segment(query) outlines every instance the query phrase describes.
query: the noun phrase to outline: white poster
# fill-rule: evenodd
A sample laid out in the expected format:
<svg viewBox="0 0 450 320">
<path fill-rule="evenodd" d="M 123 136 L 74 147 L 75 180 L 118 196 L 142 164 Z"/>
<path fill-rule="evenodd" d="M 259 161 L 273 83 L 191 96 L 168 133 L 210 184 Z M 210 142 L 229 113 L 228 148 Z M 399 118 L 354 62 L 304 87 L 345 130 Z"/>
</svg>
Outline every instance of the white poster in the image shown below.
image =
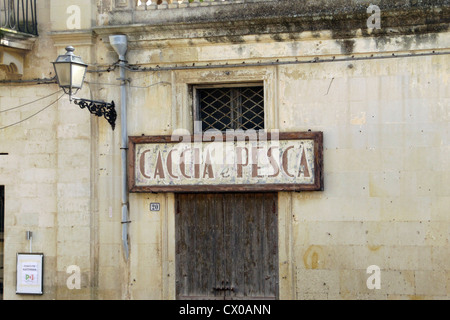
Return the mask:
<svg viewBox="0 0 450 320">
<path fill-rule="evenodd" d="M 16 294 L 43 294 L 43 254 L 39 253 L 17 253 L 17 273 Z"/>
</svg>

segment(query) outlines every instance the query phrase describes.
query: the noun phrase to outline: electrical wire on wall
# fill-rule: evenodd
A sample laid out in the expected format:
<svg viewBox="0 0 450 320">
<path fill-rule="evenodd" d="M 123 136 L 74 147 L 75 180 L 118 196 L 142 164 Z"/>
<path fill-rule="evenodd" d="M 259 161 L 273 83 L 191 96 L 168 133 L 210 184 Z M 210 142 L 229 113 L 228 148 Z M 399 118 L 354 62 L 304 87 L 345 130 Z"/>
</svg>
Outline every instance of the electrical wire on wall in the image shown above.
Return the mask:
<svg viewBox="0 0 450 320">
<path fill-rule="evenodd" d="M 19 124 L 37 115 L 45 110 L 54 104 L 61 99 L 64 95 L 64 93 L 61 95 L 55 100 L 38 111 L 27 117 L 17 122 L 1 127 L 0 126 L 0 130 L 8 128 Z M 5 110 L 4 110 L 0 112 L 4 112 L 23 107 L 23 106 L 28 105 L 41 100 L 47 97 L 49 97 L 59 92 L 61 91 L 59 91 L 50 95 L 22 105 Z"/>
<path fill-rule="evenodd" d="M 270 66 L 300 64 L 310 64 L 340 62 L 361 61 L 388 59 L 406 58 L 417 57 L 443 55 L 449 55 L 450 51 L 437 51 L 433 50 L 428 52 L 400 54 L 400 53 L 383 54 L 379 55 L 375 54 L 371 54 L 366 56 L 353 56 L 323 58 L 315 57 L 311 59 L 301 60 L 297 59 L 293 60 L 284 60 L 249 62 L 243 61 L 239 63 L 225 63 L 219 64 L 203 63 L 168 66 L 143 67 L 129 64 L 122 66 L 126 70 L 132 72 L 151 72 L 181 70 L 202 69 L 235 68 Z M 23 80 L 0 80 L 0 85 L 11 85 L 24 84 L 31 85 L 56 84 L 56 77 L 50 78 Z M 20 121 L 0 128 L 0 130 L 5 129 L 18 124 L 31 118 L 48 108 L 62 98 L 63 94 L 59 98 L 32 115 Z M 114 71 L 119 65 L 119 61 L 103 69 L 93 70 L 87 70 L 91 73 L 108 73 Z M 59 92 L 59 90 L 45 97 L 14 107 L 0 111 L 2 113 L 23 107 L 34 103 L 51 96 Z M 130 88 L 143 89 L 151 87 L 159 84 L 168 85 L 172 83 L 165 81 L 161 81 L 144 86 L 129 85 Z M 85 81 L 89 84 L 108 85 L 114 86 L 118 84 L 95 82 L 91 82 Z M 142 77 L 134 80 L 138 80 L 144 78 Z"/>
<path fill-rule="evenodd" d="M 408 58 L 430 56 L 449 55 L 450 51 L 438 51 L 435 50 L 427 52 L 402 54 L 394 52 L 389 54 L 372 54 L 364 56 L 353 56 L 338 57 L 334 56 L 326 58 L 316 57 L 304 60 L 294 59 L 296 60 L 284 60 L 249 62 L 244 61 L 237 63 L 229 63 L 227 62 L 219 64 L 203 63 L 195 63 L 180 65 L 166 66 L 144 67 L 137 65 L 128 64 L 123 67 L 128 71 L 133 72 L 147 72 L 170 71 L 179 70 L 202 69 L 233 68 L 283 65 L 300 64 L 309 64 L 326 63 L 339 62 L 364 61 L 386 59 Z M 56 84 L 56 77 L 51 78 L 36 79 L 24 80 L 0 80 L 0 85 L 9 84 L 13 85 L 18 84 L 28 84 L 32 85 L 51 84 Z M 101 67 L 104 69 L 90 70 L 86 71 L 89 73 L 108 73 L 113 71 L 119 66 L 119 61 L 107 66 L 90 66 L 98 68 Z M 129 86 L 132 88 L 147 88 L 157 84 L 171 84 L 168 82 L 159 82 L 146 86 Z M 104 85 L 121 86 L 117 84 L 94 82 L 89 82 L 86 83 Z M 136 81 L 145 77 L 134 79 L 130 79 Z"/>
<path fill-rule="evenodd" d="M 439 51 L 433 50 L 428 52 L 414 53 L 399 53 L 393 52 L 389 54 L 374 54 L 355 56 L 356 55 L 340 57 L 333 56 L 325 58 L 315 57 L 302 60 L 297 59 L 293 60 L 282 60 L 278 59 L 274 61 L 268 61 L 248 62 L 244 61 L 237 63 L 227 63 L 229 62 L 219 64 L 205 63 L 195 63 L 180 65 L 166 66 L 144 67 L 137 65 L 133 65 L 129 64 L 125 66 L 125 70 L 132 72 L 147 72 L 168 71 L 181 70 L 204 69 L 231 68 L 253 67 L 264 66 L 288 65 L 299 64 L 312 64 L 338 62 L 363 61 L 373 60 L 392 59 L 418 57 L 442 55 L 449 55 L 450 51 Z M 105 69 L 93 70 L 89 70 L 90 73 L 103 73 L 113 71 L 117 63 L 117 62 Z"/>
<path fill-rule="evenodd" d="M 152 87 L 160 84 L 167 85 L 171 85 L 171 83 L 166 81 L 158 81 L 160 82 L 153 83 L 149 85 L 144 86 L 130 85 L 129 83 L 128 87 L 130 88 L 136 89 L 144 89 Z M 95 82 L 87 81 L 84 83 L 87 83 L 89 85 L 95 84 L 95 85 L 114 86 L 119 86 L 120 88 L 120 84 L 107 83 Z"/>
<path fill-rule="evenodd" d="M 0 113 L 2 113 L 14 110 L 34 103 L 49 97 L 54 95 L 62 91 L 63 90 L 59 90 L 57 91 L 52 93 L 46 96 L 40 98 L 23 104 L 18 106 L 13 107 L 8 109 L 2 110 L 0 110 Z"/>
<path fill-rule="evenodd" d="M 56 76 L 52 78 L 44 78 L 30 79 L 22 80 L 24 79 L 8 80 L 0 80 L 0 84 L 5 85 L 9 85 L 13 86 L 18 84 L 27 85 L 34 85 L 51 84 L 55 84 L 57 83 L 56 78 Z"/>
</svg>

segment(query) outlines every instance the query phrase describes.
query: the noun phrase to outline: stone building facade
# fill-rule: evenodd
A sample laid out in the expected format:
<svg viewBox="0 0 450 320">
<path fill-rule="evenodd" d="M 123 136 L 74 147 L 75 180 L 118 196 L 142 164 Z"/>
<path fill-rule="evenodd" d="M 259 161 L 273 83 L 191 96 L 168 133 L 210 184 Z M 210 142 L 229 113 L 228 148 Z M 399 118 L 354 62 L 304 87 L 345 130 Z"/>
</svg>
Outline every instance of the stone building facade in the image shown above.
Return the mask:
<svg viewBox="0 0 450 320">
<path fill-rule="evenodd" d="M 450 80 L 450 4 L 444 0 L 365 1 L 361 0 L 321 1 L 270 0 L 178 1 L 88 0 L 38 0 L 35 5 L 38 32 L 16 31 L 13 26 L 0 26 L 0 183 L 4 207 L 3 254 L 3 299 L 171 299 L 196 297 L 244 294 L 242 287 L 247 284 L 246 298 L 266 296 L 281 299 L 448 299 L 450 294 Z M 189 232 L 184 239 L 179 215 L 188 209 L 189 187 L 182 191 L 134 192 L 128 182 L 125 204 L 121 193 L 124 176 L 121 137 L 124 127 L 120 107 L 126 102 L 126 137 L 168 137 L 181 128 L 194 135 L 198 92 L 210 88 L 242 88 L 261 86 L 263 130 L 285 133 L 321 133 L 323 137 L 322 154 L 322 186 L 317 190 L 264 189 L 274 197 L 273 211 L 275 236 L 268 241 L 273 246 L 259 258 L 276 257 L 267 275 L 235 285 L 233 278 L 228 285 L 195 288 L 189 269 L 200 278 L 208 278 L 215 263 L 205 262 L 203 271 L 182 266 L 191 264 L 183 241 L 192 244 Z M 76 96 L 115 103 L 118 116 L 115 129 L 102 117 L 96 117 L 68 100 L 56 83 L 52 63 L 70 44 L 89 66 L 84 85 Z M 43 295 L 16 294 L 17 254 L 30 251 L 44 254 Z M 120 79 L 119 56 L 110 43 L 110 35 L 125 35 L 127 40 L 125 78 Z M 226 190 L 194 192 L 197 209 L 209 197 L 243 194 L 236 183 Z M 243 259 L 255 263 L 249 255 L 253 245 L 242 245 Z M 253 288 L 270 278 L 273 291 Z M 252 232 L 268 242 L 267 227 Z M 197 237 L 198 224 L 185 227 Z M 129 148 L 127 169 L 135 166 Z M 203 227 L 215 229 L 218 223 L 203 222 Z M 25 237 L 26 231 L 32 231 L 32 242 Z M 232 217 L 247 217 L 245 210 Z M 243 192 L 250 199 L 254 190 Z M 223 239 L 231 236 L 225 229 Z"/>
</svg>

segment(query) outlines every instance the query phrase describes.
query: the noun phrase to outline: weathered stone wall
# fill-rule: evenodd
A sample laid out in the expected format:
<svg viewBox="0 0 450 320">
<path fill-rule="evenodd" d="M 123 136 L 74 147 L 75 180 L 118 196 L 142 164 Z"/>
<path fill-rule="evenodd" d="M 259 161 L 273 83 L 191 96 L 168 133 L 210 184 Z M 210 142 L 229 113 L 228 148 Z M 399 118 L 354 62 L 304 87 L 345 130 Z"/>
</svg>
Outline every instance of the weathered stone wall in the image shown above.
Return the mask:
<svg viewBox="0 0 450 320">
<path fill-rule="evenodd" d="M 279 227 L 280 299 L 448 299 L 450 291 L 449 248 L 449 147 L 449 62 L 448 3 L 444 1 L 371 1 L 382 8 L 381 30 L 367 30 L 367 1 L 247 1 L 234 4 L 145 7 L 133 1 L 38 1 L 40 35 L 26 59 L 23 79 L 52 78 L 52 63 L 70 43 L 90 66 L 85 86 L 78 96 L 98 100 L 115 101 L 119 111 L 120 101 L 118 68 L 111 67 L 119 59 L 109 44 L 109 34 L 126 34 L 129 41 L 127 82 L 128 102 L 128 135 L 166 135 L 178 128 L 192 129 L 192 108 L 188 90 L 191 84 L 261 81 L 265 86 L 266 128 L 287 131 L 324 131 L 325 190 L 321 192 L 279 193 Z M 174 194 L 130 194 L 130 257 L 125 261 L 121 240 L 121 216 L 120 111 L 114 132 L 104 118 L 96 118 L 72 103 L 64 96 L 57 103 L 21 124 L 0 131 L 0 151 L 9 153 L 0 157 L 0 184 L 6 186 L 5 299 L 173 299 L 175 295 L 175 255 Z M 33 250 L 45 253 L 44 297 L 19 296 L 15 294 L 15 253 L 29 250 L 25 230 L 33 231 Z M 56 84 L 0 83 L 0 112 L 58 91 Z M 0 127 L 22 120 L 60 96 L 55 95 L 28 107 L 0 114 Z M 366 268 L 374 263 L 381 268 L 381 290 L 368 290 Z M 81 289 L 68 290 L 66 269 L 72 264 L 81 268 Z M 161 202 L 161 212 L 149 212 L 150 202 Z M 79 6 L 81 18 L 77 24 L 77 9 L 72 5 Z M 2 72 L 2 80 L 12 76 Z"/>
<path fill-rule="evenodd" d="M 195 18 L 180 20 L 181 24 L 164 23 L 163 19 L 176 19 L 176 9 L 157 12 L 134 13 L 132 22 L 140 25 L 131 28 L 125 14 L 117 21 L 112 15 L 108 27 L 97 27 L 95 31 L 107 45 L 109 32 L 126 33 L 130 42 L 128 60 L 141 68 L 149 68 L 148 72 L 130 72 L 133 102 L 130 106 L 130 135 L 169 134 L 175 128 L 192 129 L 192 118 L 188 92 L 188 84 L 263 81 L 266 89 L 266 127 L 289 131 L 324 131 L 325 191 L 316 193 L 280 193 L 280 220 L 280 297 L 286 299 L 389 299 L 448 298 L 448 220 L 445 215 L 449 191 L 443 180 L 448 174 L 448 114 L 446 106 L 448 86 L 448 33 L 429 32 L 446 30 L 439 25 L 446 15 L 434 15 L 435 20 L 424 18 L 435 9 L 417 16 L 413 4 L 395 4 L 382 21 L 393 29 L 367 30 L 365 24 L 368 15 L 365 4 L 358 5 L 347 22 L 344 18 L 352 6 L 338 9 L 336 2 L 329 12 L 339 13 L 327 23 L 326 15 L 319 15 L 317 24 L 307 13 L 297 20 L 285 12 L 284 18 L 247 23 L 239 20 L 240 10 L 228 11 L 223 7 L 209 8 L 234 22 L 206 21 L 206 25 Z M 159 287 L 162 292 L 155 297 L 173 298 L 174 266 L 174 237 L 173 212 L 165 207 L 158 216 L 148 211 L 149 202 L 171 203 L 171 196 L 132 194 L 130 204 L 146 227 L 134 223 L 129 235 L 134 238 L 130 260 L 133 285 L 130 289 L 131 297 L 155 296 L 144 288 Z M 381 290 L 368 290 L 366 268 L 373 264 L 381 267 Z M 144 276 L 141 261 L 152 260 L 159 278 Z M 409 57 L 410 52 L 420 53 L 429 52 L 430 56 Z M 301 23 L 309 19 L 312 23 L 306 27 Z M 278 7 L 287 9 L 287 1 Z M 244 63 L 249 66 L 226 66 Z M 298 60 L 298 64 L 282 64 Z M 154 252 L 153 259 L 145 255 Z M 444 54 L 432 55 L 433 50 Z"/>
<path fill-rule="evenodd" d="M 291 194 L 294 253 L 297 298 L 365 299 L 380 298 L 448 298 L 448 285 L 449 222 L 447 215 L 449 189 L 445 181 L 448 177 L 448 89 L 448 56 L 431 57 L 323 64 L 317 64 L 302 68 L 283 67 L 279 69 L 280 111 L 280 122 L 285 130 L 293 131 L 310 129 L 324 131 L 325 192 Z M 368 290 L 365 282 L 368 277 L 365 269 L 373 264 L 381 268 L 381 290 Z"/>
<path fill-rule="evenodd" d="M 370 5 L 378 5 L 383 12 L 383 22 L 384 28 L 378 33 L 389 33 L 389 27 L 401 27 L 405 29 L 415 29 L 423 25 L 435 25 L 434 28 L 441 28 L 448 29 L 448 25 L 440 26 L 436 23 L 448 23 L 449 2 L 445 0 L 433 1 L 416 1 L 412 0 L 388 1 L 367 1 L 351 0 L 331 1 L 327 0 L 317 1 L 288 0 L 278 1 L 202 1 L 186 2 L 178 4 L 162 4 L 158 6 L 153 5 L 147 6 L 135 1 L 116 1 L 104 0 L 98 2 L 98 13 L 97 26 L 132 25 L 151 25 L 158 26 L 173 25 L 177 28 L 176 24 L 214 23 L 224 23 L 230 25 L 235 22 L 248 21 L 248 28 L 241 31 L 252 33 L 273 33 L 279 30 L 292 31 L 305 31 L 332 30 L 338 36 L 344 32 L 352 34 L 355 30 L 366 29 L 367 9 Z M 272 27 L 271 21 L 276 23 L 276 30 Z"/>
<path fill-rule="evenodd" d="M 65 52 L 64 47 L 69 44 L 76 45 L 76 54 L 81 55 L 86 63 L 92 63 L 90 38 L 85 36 L 66 39 L 49 35 L 58 26 L 53 8 L 62 15 L 65 24 L 65 12 L 53 6 L 53 1 L 37 1 L 39 35 L 30 51 L 24 53 L 24 71 L 22 76 L 6 73 L 2 74 L 0 89 L 0 111 L 11 110 L 0 113 L 0 150 L 8 155 L 0 157 L 0 184 L 5 185 L 5 267 L 4 271 L 5 285 L 4 299 L 85 299 L 94 298 L 95 270 L 97 202 L 96 186 L 97 164 L 97 119 L 92 117 L 87 110 L 82 110 L 68 99 L 51 79 L 55 76 L 51 62 L 56 60 L 57 55 Z M 44 253 L 44 296 L 16 295 L 16 252 L 29 252 L 30 248 L 25 236 L 25 231 L 33 231 L 32 251 Z M 80 268 L 81 286 L 80 290 L 69 290 L 66 284 L 68 277 L 67 268 L 73 264 Z M 86 87 L 77 94 L 91 98 L 90 88 Z"/>
</svg>

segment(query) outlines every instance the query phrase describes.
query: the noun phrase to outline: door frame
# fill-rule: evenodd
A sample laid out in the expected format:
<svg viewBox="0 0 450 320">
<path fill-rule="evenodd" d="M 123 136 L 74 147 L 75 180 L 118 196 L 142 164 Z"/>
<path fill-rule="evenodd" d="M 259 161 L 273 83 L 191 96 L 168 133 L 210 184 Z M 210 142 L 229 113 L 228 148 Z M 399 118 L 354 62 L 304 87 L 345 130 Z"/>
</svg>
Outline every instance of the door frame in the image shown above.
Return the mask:
<svg viewBox="0 0 450 320">
<path fill-rule="evenodd" d="M 294 261 L 295 263 L 293 234 L 292 229 L 293 225 L 292 218 L 292 192 L 278 192 L 278 278 L 278 300 L 288 300 L 295 299 L 296 276 L 294 270 Z M 176 230 L 175 221 L 176 199 L 176 194 L 172 193 L 165 193 L 165 209 L 162 213 L 161 220 L 161 238 L 162 272 L 161 276 L 162 286 L 162 300 L 176 300 L 176 267 L 175 263 L 176 253 L 176 245 L 175 240 Z"/>
<path fill-rule="evenodd" d="M 177 253 L 176 257 L 177 287 L 177 299 L 189 300 L 194 299 L 247 300 L 278 299 L 278 217 L 278 192 L 254 192 L 250 193 L 236 192 L 214 193 L 179 193 L 176 198 L 176 237 Z"/>
</svg>

